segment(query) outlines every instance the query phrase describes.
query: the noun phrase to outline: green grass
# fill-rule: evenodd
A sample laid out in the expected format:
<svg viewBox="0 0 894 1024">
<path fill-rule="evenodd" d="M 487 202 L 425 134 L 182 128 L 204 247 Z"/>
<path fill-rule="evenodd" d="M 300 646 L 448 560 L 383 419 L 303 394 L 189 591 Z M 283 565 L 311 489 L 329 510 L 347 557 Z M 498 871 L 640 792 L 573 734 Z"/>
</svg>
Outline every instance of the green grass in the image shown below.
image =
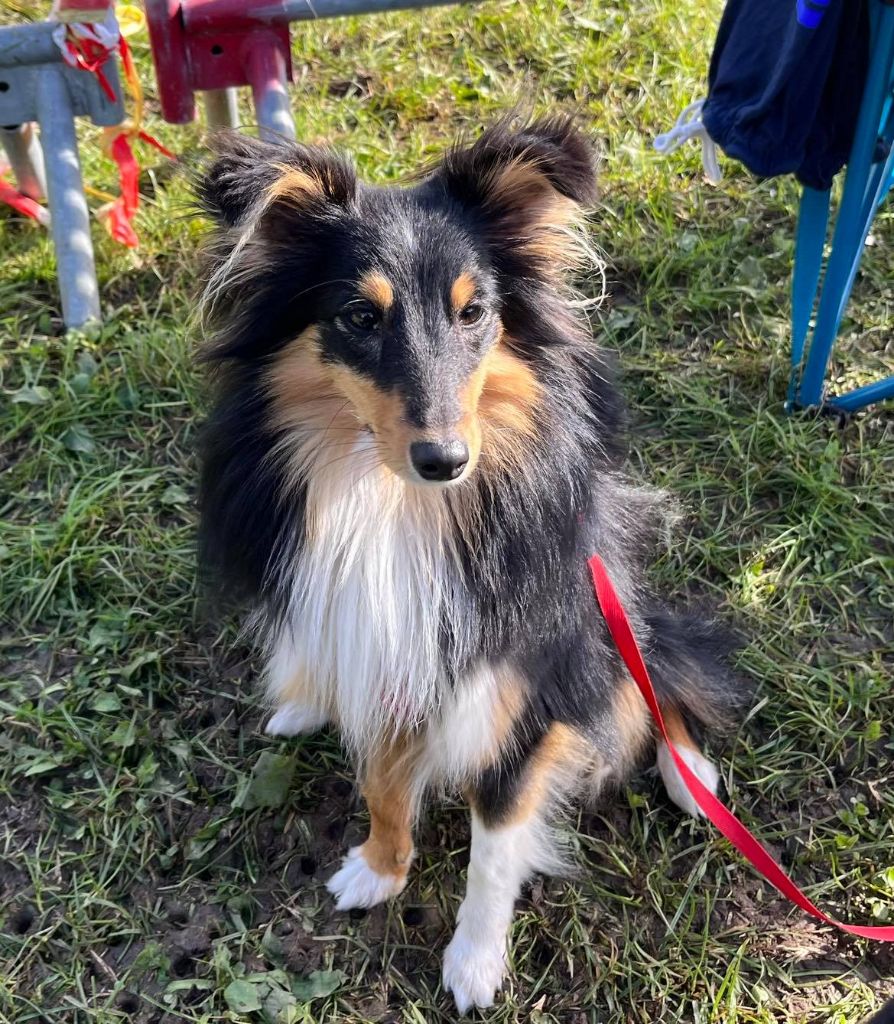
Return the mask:
<svg viewBox="0 0 894 1024">
<path fill-rule="evenodd" d="M 189 218 L 186 179 L 145 150 L 139 251 L 123 251 L 94 229 L 106 325 L 91 336 L 61 333 L 51 247 L 38 229 L 0 211 L 0 335 L 2 342 L 0 542 L 0 886 L 0 1016 L 8 1022 L 239 1021 L 280 1021 L 453 1021 L 453 1008 L 439 990 L 439 961 L 460 896 L 469 832 L 460 805 L 434 808 L 421 832 L 411 886 L 397 904 L 360 916 L 335 915 L 322 883 L 364 821 L 337 743 L 328 735 L 291 743 L 263 738 L 251 653 L 238 643 L 233 625 L 208 624 L 194 608 L 194 442 L 204 403 L 189 321 L 203 225 Z M 797 191 L 792 181 L 755 182 L 732 162 L 718 190 L 700 180 L 697 146 L 660 159 L 649 143 L 703 87 L 719 1 L 631 0 L 613 3 L 492 0 L 479 5 L 296 29 L 294 105 L 299 136 L 349 148 L 370 178 L 397 178 L 436 154 L 445 141 L 519 102 L 576 107 L 603 147 L 602 199 L 592 221 L 593 239 L 607 254 L 609 291 L 594 328 L 618 354 L 633 413 L 633 471 L 677 493 L 686 511 L 680 534 L 664 550 L 656 572 L 674 592 L 711 594 L 737 616 L 750 639 L 740 666 L 758 685 L 753 713 L 730 743 L 715 746 L 734 805 L 819 903 L 849 920 L 894 922 L 894 695 L 894 421 L 878 409 L 845 426 L 781 414 L 787 378 L 787 298 Z M 525 894 L 513 933 L 513 975 L 489 1020 L 564 1024 L 857 1023 L 894 990 L 891 950 L 840 936 L 788 908 L 707 826 L 679 818 L 648 774 L 571 823 L 583 870 L 572 881 L 537 880 Z M 888 326 L 894 251 L 891 214 L 882 213 L 843 328 L 835 384 L 869 381 L 893 360 Z M 188 158 L 202 152 L 198 127 L 167 127 L 155 116 L 150 129 Z M 89 182 L 110 189 L 114 177 L 84 125 L 82 151 Z M 155 114 L 146 47 L 136 49 Z"/>
</svg>

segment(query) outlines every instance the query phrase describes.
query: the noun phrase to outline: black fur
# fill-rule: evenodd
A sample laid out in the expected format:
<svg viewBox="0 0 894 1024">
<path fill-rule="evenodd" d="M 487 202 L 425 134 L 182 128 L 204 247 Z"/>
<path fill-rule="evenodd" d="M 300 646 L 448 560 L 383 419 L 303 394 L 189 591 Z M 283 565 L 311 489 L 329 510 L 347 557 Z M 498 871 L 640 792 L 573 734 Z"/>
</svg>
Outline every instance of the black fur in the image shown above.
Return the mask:
<svg viewBox="0 0 894 1024">
<path fill-rule="evenodd" d="M 707 726 L 729 720 L 743 693 L 722 663 L 723 631 L 701 618 L 678 618 L 654 597 L 646 576 L 661 499 L 629 486 L 622 474 L 624 408 L 609 358 L 594 344 L 588 325 L 570 306 L 551 263 L 535 244 L 542 204 L 560 197 L 584 204 L 594 196 L 595 169 L 590 148 L 568 119 L 553 118 L 514 129 L 507 121 L 488 130 L 471 146 L 452 149 L 440 166 L 412 188 L 384 189 L 358 184 L 348 163 L 326 152 L 292 144 L 261 143 L 235 134 L 218 139 L 218 154 L 198 192 L 204 208 L 221 226 L 209 273 L 219 272 L 254 215 L 251 273 L 224 280 L 210 315 L 214 331 L 205 352 L 216 371 L 218 397 L 205 436 L 201 497 L 203 561 L 236 596 L 276 613 L 285 599 L 270 571 L 280 554 L 301 558 L 303 491 L 286 485 L 276 462 L 265 457 L 279 438 L 266 421 L 269 402 L 263 374 L 278 351 L 312 324 L 320 327 L 324 357 L 405 398 L 409 420 L 421 426 L 448 422 L 457 387 L 494 343 L 500 323 L 515 354 L 533 371 L 543 396 L 525 465 L 474 474 L 462 486 L 479 492 L 481 516 L 473 532 L 457 532 L 463 571 L 465 622 L 463 630 L 442 629 L 443 660 L 454 681 L 478 659 L 509 659 L 527 681 L 526 741 L 481 783 L 501 807 L 536 738 L 554 721 L 603 732 L 611 749 L 610 697 L 623 672 L 595 603 L 585 560 L 596 550 L 600 553 L 630 614 L 662 697 Z M 381 268 L 407 298 L 374 338 L 352 334 L 342 321 L 363 273 Z M 476 328 L 460 332 L 443 308 L 452 281 L 467 267 L 474 268 L 485 315 Z M 305 171 L 322 183 L 322 194 L 298 205 L 276 200 L 256 215 L 258 200 L 280 176 L 284 165 Z M 497 187 L 502 171 L 522 167 L 521 186 L 507 191 Z"/>
<path fill-rule="evenodd" d="M 504 746 L 497 761 L 483 770 L 470 787 L 469 797 L 478 814 L 487 825 L 495 825 L 510 817 L 522 796 L 526 770 L 547 733 L 548 720 L 532 702 L 525 709 L 514 726 L 508 741 Z"/>
<path fill-rule="evenodd" d="M 894 998 L 885 1003 L 881 1008 L 866 1024 L 894 1024 Z"/>
</svg>

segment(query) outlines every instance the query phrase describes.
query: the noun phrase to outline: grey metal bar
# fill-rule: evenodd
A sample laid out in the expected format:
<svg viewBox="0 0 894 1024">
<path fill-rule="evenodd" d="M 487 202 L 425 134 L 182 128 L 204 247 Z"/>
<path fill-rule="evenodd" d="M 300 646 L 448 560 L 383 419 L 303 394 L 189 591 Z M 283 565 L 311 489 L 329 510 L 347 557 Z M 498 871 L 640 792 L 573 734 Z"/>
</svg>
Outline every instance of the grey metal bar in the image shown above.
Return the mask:
<svg viewBox="0 0 894 1024">
<path fill-rule="evenodd" d="M 5 151 L 20 191 L 36 200 L 42 199 L 46 194 L 46 183 L 43 157 L 33 123 L 26 123 L 17 126 L 0 127 L 0 143 Z"/>
<path fill-rule="evenodd" d="M 427 7 L 440 6 L 456 2 L 456 0 L 282 0 L 281 6 L 289 20 L 309 20 L 375 13 Z"/>
<path fill-rule="evenodd" d="M 61 68 L 45 67 L 37 78 L 37 100 L 40 128 L 40 138 L 44 156 L 51 222 L 64 320 L 68 327 L 79 327 L 101 316 L 88 209 L 84 194 L 72 108 Z"/>
<path fill-rule="evenodd" d="M 238 4 L 231 0 L 200 0 L 182 6 L 183 23 L 188 32 L 209 31 L 225 23 L 231 28 L 254 25 L 260 27 L 292 21 L 302 21 L 443 5 L 457 2 L 457 0 L 272 0 L 268 3 Z"/>
<path fill-rule="evenodd" d="M 272 141 L 283 138 L 294 140 L 296 136 L 287 89 L 286 63 L 277 40 L 273 39 L 269 45 L 261 45 L 259 40 L 251 49 L 246 58 L 246 73 L 251 85 L 261 138 Z"/>
<path fill-rule="evenodd" d="M 0 68 L 62 62 L 62 53 L 52 37 L 52 32 L 56 25 L 49 23 L 32 23 L 4 27 L 0 37 Z"/>
<path fill-rule="evenodd" d="M 210 90 L 202 94 L 206 115 L 206 121 L 208 129 L 225 128 L 235 129 L 239 127 L 238 102 L 238 91 L 235 87 L 218 90 Z"/>
</svg>

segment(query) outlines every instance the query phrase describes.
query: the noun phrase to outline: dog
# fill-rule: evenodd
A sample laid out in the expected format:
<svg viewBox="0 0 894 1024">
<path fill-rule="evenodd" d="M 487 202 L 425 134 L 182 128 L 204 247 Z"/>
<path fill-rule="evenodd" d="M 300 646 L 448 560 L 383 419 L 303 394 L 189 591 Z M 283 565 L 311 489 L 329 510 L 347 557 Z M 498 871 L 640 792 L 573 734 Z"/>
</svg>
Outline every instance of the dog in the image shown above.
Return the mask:
<svg viewBox="0 0 894 1024">
<path fill-rule="evenodd" d="M 609 357 L 599 348 L 569 282 L 590 255 L 582 220 L 595 197 L 595 153 L 572 119 L 563 115 L 532 121 L 502 119 L 403 186 L 361 184 L 347 159 L 324 148 L 224 134 L 198 184 L 199 206 L 216 222 L 204 292 L 205 358 L 215 393 L 205 432 L 200 490 L 200 561 L 226 592 L 249 607 L 249 630 L 264 654 L 266 691 L 275 709 L 267 733 L 289 737 L 334 724 L 356 764 L 371 829 L 327 883 L 339 909 L 372 906 L 403 891 L 414 855 L 413 826 L 427 792 L 460 791 L 471 805 L 471 847 L 467 888 L 443 962 L 443 983 L 461 1012 L 491 1005 L 504 977 L 508 931 L 521 885 L 533 872 L 557 870 L 563 860 L 550 823 L 565 802 L 626 778 L 651 752 L 670 797 L 687 813 L 699 813 L 664 745 L 657 743 L 644 703 L 618 658 L 594 603 L 586 558 L 601 553 L 644 649 L 672 737 L 695 774 L 714 792 L 719 776 L 695 737 L 733 720 L 743 689 L 730 670 L 725 629 L 708 617 L 672 612 L 653 593 L 645 572 L 665 519 L 665 499 L 625 478 L 625 410 Z"/>
</svg>

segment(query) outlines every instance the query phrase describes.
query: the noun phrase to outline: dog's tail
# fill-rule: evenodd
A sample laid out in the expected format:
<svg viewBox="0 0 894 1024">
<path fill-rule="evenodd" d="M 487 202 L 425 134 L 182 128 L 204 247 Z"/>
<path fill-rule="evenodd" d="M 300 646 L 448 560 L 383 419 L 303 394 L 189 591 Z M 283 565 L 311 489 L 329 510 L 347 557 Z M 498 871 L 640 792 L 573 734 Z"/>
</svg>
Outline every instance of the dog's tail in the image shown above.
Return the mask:
<svg viewBox="0 0 894 1024">
<path fill-rule="evenodd" d="M 673 706 L 682 714 L 688 725 L 698 733 L 701 727 L 713 731 L 727 731 L 735 726 L 750 698 L 751 686 L 731 667 L 734 655 L 742 641 L 730 627 L 708 616 L 690 612 L 678 614 L 655 610 L 645 617 L 652 636 L 651 647 L 645 658 L 661 704 Z"/>
</svg>

